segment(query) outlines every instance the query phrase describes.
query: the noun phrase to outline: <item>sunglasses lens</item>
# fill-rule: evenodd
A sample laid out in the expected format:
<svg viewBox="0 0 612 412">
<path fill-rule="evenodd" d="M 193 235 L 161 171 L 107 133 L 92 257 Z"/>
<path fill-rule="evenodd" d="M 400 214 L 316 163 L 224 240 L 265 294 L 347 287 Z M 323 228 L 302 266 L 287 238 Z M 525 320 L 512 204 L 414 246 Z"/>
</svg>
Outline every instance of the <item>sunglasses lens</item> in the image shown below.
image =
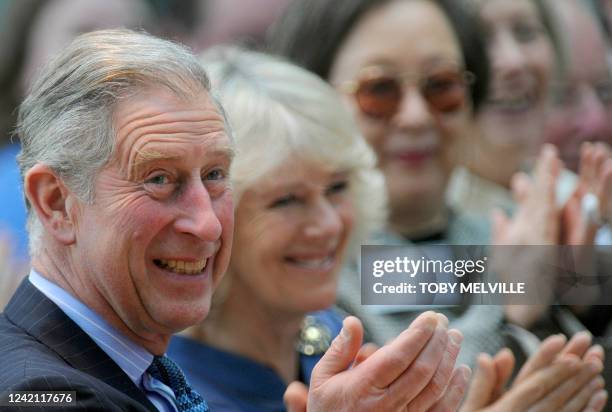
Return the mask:
<svg viewBox="0 0 612 412">
<path fill-rule="evenodd" d="M 465 81 L 460 73 L 452 72 L 442 73 L 433 75 L 426 79 L 422 87 L 422 91 L 423 95 L 433 109 L 441 113 L 449 113 L 459 110 L 465 103 L 467 90 Z"/>
<path fill-rule="evenodd" d="M 360 109 L 365 115 L 379 119 L 384 119 L 392 117 L 396 112 L 400 103 L 402 94 L 401 85 L 397 79 L 390 77 L 378 77 L 361 81 L 355 94 L 356 99 Z"/>
</svg>

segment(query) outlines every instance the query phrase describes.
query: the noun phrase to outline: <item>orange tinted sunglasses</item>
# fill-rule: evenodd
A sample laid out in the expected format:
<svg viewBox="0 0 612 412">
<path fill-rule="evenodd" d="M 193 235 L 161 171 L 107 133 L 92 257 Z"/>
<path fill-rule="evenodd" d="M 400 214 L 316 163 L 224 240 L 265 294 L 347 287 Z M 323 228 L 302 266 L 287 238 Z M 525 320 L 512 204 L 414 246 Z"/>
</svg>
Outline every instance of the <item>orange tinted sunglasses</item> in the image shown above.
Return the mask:
<svg viewBox="0 0 612 412">
<path fill-rule="evenodd" d="M 367 116 L 376 119 L 387 120 L 393 117 L 398 111 L 405 92 L 404 84 L 409 81 L 413 82 L 416 77 L 420 92 L 432 110 L 439 113 L 447 114 L 455 112 L 464 106 L 468 96 L 469 85 L 474 82 L 475 76 L 469 71 L 450 68 L 436 71 L 419 78 L 412 74 L 406 75 L 391 74 L 379 67 L 371 67 L 364 70 L 358 80 L 344 83 L 340 86 L 341 90 L 353 95 L 362 113 Z"/>
</svg>

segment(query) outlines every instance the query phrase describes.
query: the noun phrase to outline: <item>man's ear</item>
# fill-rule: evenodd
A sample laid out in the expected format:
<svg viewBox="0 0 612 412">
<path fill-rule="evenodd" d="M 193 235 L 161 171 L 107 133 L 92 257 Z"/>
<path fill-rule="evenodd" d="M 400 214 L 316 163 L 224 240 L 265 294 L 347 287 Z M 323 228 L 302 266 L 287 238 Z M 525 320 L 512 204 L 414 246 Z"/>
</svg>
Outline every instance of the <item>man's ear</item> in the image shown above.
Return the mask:
<svg viewBox="0 0 612 412">
<path fill-rule="evenodd" d="M 72 245 L 75 241 L 75 223 L 73 220 L 74 214 L 69 209 L 74 206 L 75 201 L 74 196 L 66 186 L 61 178 L 49 167 L 43 164 L 37 164 L 26 173 L 24 180 L 24 184 L 25 194 L 33 210 L 36 214 L 48 233 L 58 241 L 65 245 Z"/>
</svg>

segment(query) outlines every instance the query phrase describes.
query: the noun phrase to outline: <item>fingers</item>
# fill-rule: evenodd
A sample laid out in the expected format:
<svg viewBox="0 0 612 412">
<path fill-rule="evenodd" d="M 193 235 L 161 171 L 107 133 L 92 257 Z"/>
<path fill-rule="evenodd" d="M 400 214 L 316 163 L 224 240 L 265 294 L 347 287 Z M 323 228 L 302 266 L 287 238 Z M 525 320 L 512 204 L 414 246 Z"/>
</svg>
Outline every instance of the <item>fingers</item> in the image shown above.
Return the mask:
<svg viewBox="0 0 612 412">
<path fill-rule="evenodd" d="M 580 185 L 582 190 L 586 191 L 590 190 L 595 177 L 594 158 L 594 148 L 593 144 L 589 142 L 586 142 L 581 145 L 580 161 L 579 170 Z"/>
<path fill-rule="evenodd" d="M 327 351 L 313 369 L 310 386 L 316 388 L 333 376 L 347 369 L 351 364 L 355 358 L 361 346 L 363 337 L 363 328 L 360 321 L 356 317 L 350 316 L 344 319 L 342 329 L 339 335 L 335 338 Z"/>
<path fill-rule="evenodd" d="M 477 368 L 468 389 L 466 399 L 462 407 L 461 412 L 469 412 L 479 410 L 487 406 L 491 403 L 494 390 L 496 383 L 496 372 L 493 360 L 487 353 L 481 353 L 477 359 Z"/>
<path fill-rule="evenodd" d="M 446 348 L 438 367 L 430 381 L 425 387 L 410 404 L 410 409 L 417 410 L 427 410 L 439 400 L 445 392 L 453 373 L 455 362 L 459 352 L 463 336 L 458 330 L 453 329 L 448 332 L 448 340 Z"/>
<path fill-rule="evenodd" d="M 372 355 L 359 366 L 364 370 L 364 376 L 370 377 L 371 383 L 379 388 L 386 388 L 406 371 L 409 365 L 411 365 L 425 346 L 430 346 L 428 343 L 436 331 L 439 320 L 438 316 L 432 312 L 425 312 L 415 319 L 410 326 L 398 336 L 395 340 L 381 348 Z M 446 344 L 446 328 L 444 325 L 444 342 L 442 346 L 442 352 Z M 435 346 L 439 345 L 437 338 Z"/>
<path fill-rule="evenodd" d="M 573 354 L 581 358 L 583 357 L 591 345 L 592 335 L 587 331 L 582 331 L 575 334 L 570 340 L 561 352 L 561 354 Z"/>
<path fill-rule="evenodd" d="M 514 384 L 519 383 L 539 369 L 551 364 L 558 354 L 560 354 L 563 349 L 566 342 L 565 336 L 561 335 L 553 335 L 544 340 L 540 345 L 540 347 L 536 353 L 529 357 L 529 358 L 523 366 L 515 379 Z"/>
<path fill-rule="evenodd" d="M 596 344 L 589 348 L 583 358 L 586 362 L 587 361 L 594 359 L 598 359 L 603 363 L 605 359 L 605 352 L 602 346 L 598 344 Z"/>
<path fill-rule="evenodd" d="M 580 368 L 580 361 L 574 355 L 569 355 L 552 364 L 536 371 L 517 385 L 516 384 L 510 389 L 502 399 L 506 405 L 511 410 L 523 410 L 539 401 L 560 385 L 563 382 L 578 373 Z"/>
<path fill-rule="evenodd" d="M 569 401 L 575 401 L 573 405 L 576 409 L 568 409 L 571 411 L 580 411 L 584 408 L 595 391 L 602 387 L 591 387 L 589 384 L 603 368 L 600 362 L 588 362 L 582 363 L 577 374 L 571 376 L 556 387 L 534 405 L 531 409 L 534 412 L 557 411 L 565 406 L 569 406 Z M 583 394 L 582 388 L 586 388 Z"/>
<path fill-rule="evenodd" d="M 501 210 L 496 208 L 491 211 L 492 232 L 493 244 L 506 244 L 504 238 L 510 224 L 510 221 L 506 214 Z"/>
<path fill-rule="evenodd" d="M 587 406 L 591 400 L 604 386 L 604 381 L 601 376 L 597 376 L 592 378 L 590 382 L 582 387 L 579 392 L 568 401 L 560 410 L 560 412 L 578 412 L 582 411 L 587 408 Z"/>
<path fill-rule="evenodd" d="M 536 166 L 533 189 L 531 191 L 529 198 L 525 203 L 524 213 L 530 214 L 532 224 L 538 224 L 532 229 L 537 229 L 538 234 L 541 238 L 537 241 L 543 244 L 554 244 L 559 241 L 560 224 L 559 220 L 560 216 L 560 211 L 557 205 L 557 183 L 562 166 L 556 148 L 552 145 L 546 144 L 543 147 Z M 537 236 L 532 239 L 536 240 Z"/>
<path fill-rule="evenodd" d="M 544 144 L 542 150 L 537 161 L 535 172 L 535 186 L 538 190 L 539 194 L 549 197 L 553 196 L 550 200 L 554 201 L 556 182 L 562 167 L 562 163 L 559 158 L 557 149 L 552 144 Z M 546 189 L 545 193 L 540 191 Z"/>
<path fill-rule="evenodd" d="M 471 375 L 471 370 L 465 365 L 463 365 L 454 370 L 453 374 L 446 390 L 442 397 L 428 412 L 452 412 L 457 410 L 462 400 L 467 389 L 469 380 Z"/>
<path fill-rule="evenodd" d="M 537 183 L 547 186 L 555 182 L 561 171 L 563 164 L 559 158 L 559 153 L 556 147 L 551 144 L 542 145 L 542 150 L 538 159 L 535 172 L 536 180 Z"/>
<path fill-rule="evenodd" d="M 493 391 L 493 395 L 496 400 L 499 397 L 503 391 L 513 372 L 515 363 L 515 358 L 511 350 L 507 348 L 503 348 L 494 356 L 493 361 L 496 373 L 496 384 Z"/>
<path fill-rule="evenodd" d="M 356 367 L 368 358 L 380 348 L 379 346 L 373 343 L 367 343 L 362 346 L 357 355 L 354 362 L 352 367 Z"/>
<path fill-rule="evenodd" d="M 590 189 L 595 192 L 595 187 L 601 176 L 601 172 L 604 164 L 606 160 L 610 158 L 610 151 L 607 145 L 600 142 L 594 144 L 593 163 L 592 169 L 593 177 L 593 185 Z"/>
<path fill-rule="evenodd" d="M 527 199 L 533 186 L 530 177 L 526 173 L 522 172 L 518 172 L 512 177 L 511 184 L 512 192 L 514 199 L 516 203 L 521 204 Z"/>
<path fill-rule="evenodd" d="M 611 217 L 608 210 L 609 201 L 612 190 L 612 152 L 609 146 L 600 142 L 594 143 L 586 142 L 581 147 L 580 174 L 580 190 L 585 193 L 590 192 L 596 195 L 600 203 L 599 215 L 607 218 Z"/>
<path fill-rule="evenodd" d="M 297 381 L 293 381 L 287 388 L 284 394 L 283 400 L 287 410 L 287 412 L 307 412 L 307 407 L 308 389 L 304 383 Z"/>
<path fill-rule="evenodd" d="M 444 322 L 439 321 L 433 335 L 425 347 L 412 362 L 395 381 L 390 384 L 387 390 L 388 397 L 393 410 L 401 408 L 413 401 L 422 392 L 432 379 L 442 361 L 444 355 L 447 350 L 447 345 L 449 340 L 447 330 L 448 321 Z M 445 389 L 443 387 L 439 394 Z"/>
<path fill-rule="evenodd" d="M 612 222 L 612 158 L 608 158 L 602 166 L 601 176 L 601 180 L 596 192 L 596 194 L 600 201 L 600 212 L 602 217 L 608 222 Z"/>
<path fill-rule="evenodd" d="M 608 400 L 608 392 L 605 390 L 600 390 L 590 399 L 589 403 L 583 412 L 599 412 L 603 410 Z"/>
</svg>

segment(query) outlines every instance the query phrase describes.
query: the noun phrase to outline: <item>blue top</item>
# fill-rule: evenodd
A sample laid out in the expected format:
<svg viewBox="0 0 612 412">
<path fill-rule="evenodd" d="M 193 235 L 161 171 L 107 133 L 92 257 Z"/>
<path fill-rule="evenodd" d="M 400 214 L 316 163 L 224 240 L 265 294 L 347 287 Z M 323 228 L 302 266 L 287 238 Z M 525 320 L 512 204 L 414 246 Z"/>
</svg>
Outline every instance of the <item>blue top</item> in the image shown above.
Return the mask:
<svg viewBox="0 0 612 412">
<path fill-rule="evenodd" d="M 177 362 L 184 372 L 191 386 L 205 398 L 212 412 L 227 411 L 264 412 L 285 411 L 283 396 L 287 386 L 280 376 L 272 369 L 242 356 L 221 350 L 182 336 L 173 336 L 168 351 L 168 356 Z M 338 313 L 331 309 L 308 314 L 329 329 L 332 339 L 341 331 L 342 320 Z M 323 354 L 309 356 L 300 354 L 300 381 L 309 384 L 312 370 Z"/>
<path fill-rule="evenodd" d="M 29 276 L 29 281 L 55 304 L 86 333 L 93 339 L 96 343 L 130 378 L 145 394 L 158 410 L 165 412 L 176 412 L 175 396 L 171 388 L 149 375 L 146 370 L 153 361 L 153 355 L 143 348 L 134 343 L 114 328 L 95 312 L 62 288 L 45 278 L 32 269 Z"/>
<path fill-rule="evenodd" d="M 28 258 L 27 244 L 28 240 L 26 228 L 26 211 L 20 173 L 16 161 L 16 157 L 21 147 L 17 144 L 7 144 L 0 149 L 0 195 L 2 198 L 0 205 L 0 233 L 7 233 L 14 242 L 12 245 L 15 257 L 24 259 Z"/>
</svg>

